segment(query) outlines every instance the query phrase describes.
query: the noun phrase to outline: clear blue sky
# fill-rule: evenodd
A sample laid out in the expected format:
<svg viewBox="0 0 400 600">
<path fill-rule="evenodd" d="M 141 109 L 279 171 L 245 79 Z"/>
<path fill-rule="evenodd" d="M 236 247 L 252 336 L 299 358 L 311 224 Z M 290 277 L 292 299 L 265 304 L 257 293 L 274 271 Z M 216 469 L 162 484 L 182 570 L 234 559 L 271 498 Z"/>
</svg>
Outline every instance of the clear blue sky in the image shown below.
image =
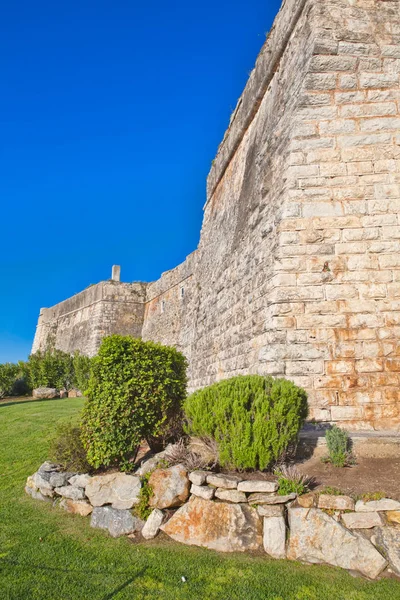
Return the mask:
<svg viewBox="0 0 400 600">
<path fill-rule="evenodd" d="M 3 3 L 0 30 L 1 81 L 0 196 L 1 200 L 0 267 L 0 362 L 25 359 L 29 353 L 40 306 L 50 306 L 84 289 L 88 285 L 110 277 L 112 264 L 122 264 L 122 281 L 157 279 L 161 272 L 177 266 L 198 244 L 205 194 L 206 176 L 237 101 L 280 5 L 280 0 L 204 0 L 200 1 L 74 0 L 67 2 L 19 0 Z"/>
</svg>

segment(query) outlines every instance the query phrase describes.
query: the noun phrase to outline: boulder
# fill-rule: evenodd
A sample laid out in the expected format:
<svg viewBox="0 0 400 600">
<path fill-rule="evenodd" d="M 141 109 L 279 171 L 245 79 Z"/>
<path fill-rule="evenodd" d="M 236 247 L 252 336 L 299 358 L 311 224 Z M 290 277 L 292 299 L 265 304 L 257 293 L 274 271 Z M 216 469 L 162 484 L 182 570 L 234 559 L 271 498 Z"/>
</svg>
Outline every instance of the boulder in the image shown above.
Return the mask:
<svg viewBox="0 0 400 600">
<path fill-rule="evenodd" d="M 374 547 L 369 540 L 348 530 L 326 513 L 319 509 L 313 508 L 307 509 L 299 507 L 289 508 L 289 519 L 290 539 L 286 557 L 291 560 L 298 560 L 310 563 L 325 563 L 343 568 L 348 570 L 357 571 L 367 577 L 374 579 L 380 574 L 387 565 L 387 561 L 383 557 Z"/>
<path fill-rule="evenodd" d="M 31 487 L 37 490 L 40 489 L 43 494 L 49 497 L 53 497 L 53 487 L 49 484 L 50 474 L 45 475 L 45 478 L 40 472 L 36 472 L 30 479 Z"/>
<path fill-rule="evenodd" d="M 25 487 L 25 492 L 29 495 L 36 500 L 47 501 L 51 501 L 51 498 L 42 493 L 38 490 L 35 488 L 29 487 L 27 484 Z"/>
<path fill-rule="evenodd" d="M 350 513 L 342 513 L 342 521 L 345 526 L 349 529 L 368 529 L 379 526 L 383 525 L 381 514 L 377 512 L 366 513 L 362 512 L 359 513 L 353 512 Z"/>
<path fill-rule="evenodd" d="M 219 551 L 228 552 L 256 550 L 260 548 L 262 543 L 261 522 L 256 510 L 247 505 L 208 501 L 198 497 L 192 496 L 189 502 L 177 510 L 167 523 L 161 526 L 161 530 L 175 540 L 182 543 L 210 548 Z"/>
<path fill-rule="evenodd" d="M 400 511 L 389 511 L 385 513 L 389 523 L 395 525 L 400 525 Z"/>
<path fill-rule="evenodd" d="M 356 512 L 364 512 L 387 511 L 395 511 L 400 510 L 400 502 L 391 499 L 385 498 L 380 500 L 374 501 L 369 501 L 365 502 L 360 500 L 356 504 L 355 508 Z"/>
<path fill-rule="evenodd" d="M 84 500 L 85 496 L 84 490 L 75 486 L 67 485 L 68 486 L 57 487 L 54 491 L 59 495 L 66 498 L 73 500 Z"/>
<path fill-rule="evenodd" d="M 149 484 L 152 488 L 153 494 L 150 499 L 149 503 L 151 507 L 162 509 L 166 508 L 179 507 L 188 499 L 190 492 L 190 483 L 187 475 L 187 471 L 183 465 L 177 465 L 166 469 L 158 469 L 153 472 L 149 479 Z"/>
<path fill-rule="evenodd" d="M 253 493 L 259 492 L 262 493 L 275 493 L 278 489 L 278 485 L 276 482 L 266 481 L 254 481 L 248 480 L 250 481 L 243 481 L 238 484 L 237 488 L 239 491 Z"/>
<path fill-rule="evenodd" d="M 283 504 L 291 501 L 297 498 L 297 494 L 293 493 L 283 496 L 267 494 L 259 493 L 255 493 L 249 495 L 248 500 L 249 504 L 253 504 L 257 505 L 262 504 Z"/>
<path fill-rule="evenodd" d="M 32 394 L 33 398 L 38 399 L 51 399 L 60 397 L 58 391 L 54 388 L 44 387 L 40 387 L 38 388 L 33 389 Z"/>
<path fill-rule="evenodd" d="M 91 479 L 91 476 L 87 474 L 78 474 L 69 478 L 68 481 L 71 485 L 85 489 Z"/>
<path fill-rule="evenodd" d="M 322 509 L 335 510 L 340 510 L 342 511 L 347 510 L 354 511 L 354 501 L 351 497 L 343 495 L 320 494 L 318 501 L 318 507 Z"/>
<path fill-rule="evenodd" d="M 286 555 L 286 528 L 284 516 L 276 516 L 272 517 L 264 517 L 263 538 L 264 551 L 270 556 L 277 559 L 283 559 Z"/>
<path fill-rule="evenodd" d="M 112 474 L 101 475 L 92 477 L 86 482 L 85 492 L 93 507 L 99 507 L 107 504 L 111 504 L 113 508 L 123 510 L 129 509 L 139 503 L 139 494 L 141 487 L 140 479 L 136 476 L 129 475 L 122 473 L 110 473 Z"/>
<path fill-rule="evenodd" d="M 154 509 L 148 518 L 142 529 L 142 536 L 146 539 L 153 539 L 158 533 L 163 521 L 164 515 L 162 511 L 158 509 Z"/>
<path fill-rule="evenodd" d="M 218 488 L 215 492 L 215 497 L 221 500 L 234 503 L 247 503 L 247 498 L 244 492 L 241 492 L 237 490 L 233 490 L 221 488 Z"/>
<path fill-rule="evenodd" d="M 190 492 L 191 494 L 202 498 L 207 500 L 211 500 L 214 496 L 215 492 L 215 488 L 210 487 L 206 486 L 201 486 L 193 484 L 191 485 Z"/>
<path fill-rule="evenodd" d="M 38 469 L 38 473 L 42 474 L 46 473 L 59 472 L 60 470 L 60 465 L 57 464 L 49 461 L 45 461 Z"/>
<path fill-rule="evenodd" d="M 189 479 L 194 485 L 198 486 L 202 486 L 206 481 L 207 476 L 209 473 L 205 471 L 199 471 L 194 471 L 189 474 Z"/>
<path fill-rule="evenodd" d="M 166 462 L 165 460 L 165 456 L 173 445 L 169 444 L 163 451 L 156 454 L 150 458 L 142 462 L 139 468 L 136 472 L 136 475 L 142 477 L 148 473 L 160 467 L 160 462 L 162 465 L 162 461 Z"/>
<path fill-rule="evenodd" d="M 71 473 L 55 472 L 54 472 L 50 474 L 49 481 L 50 486 L 54 488 L 57 487 L 61 487 L 67 485 L 68 481 L 71 476 Z"/>
<path fill-rule="evenodd" d="M 107 529 L 112 537 L 118 537 L 140 531 L 143 527 L 143 522 L 139 519 L 133 516 L 129 510 L 122 510 L 113 508 L 109 506 L 103 507 L 95 507 L 93 510 L 91 520 L 91 526 L 95 528 Z"/>
<path fill-rule="evenodd" d="M 257 511 L 260 517 L 279 517 L 284 515 L 284 505 L 280 504 L 275 504 L 277 505 L 261 505 L 257 507 Z"/>
<path fill-rule="evenodd" d="M 60 398 L 63 399 L 67 398 L 68 397 L 68 393 L 67 390 L 60 390 L 59 395 Z"/>
<path fill-rule="evenodd" d="M 233 489 L 237 488 L 238 484 L 241 480 L 239 477 L 230 475 L 216 474 L 208 474 L 207 477 L 207 482 L 208 484 L 218 488 Z"/>
<path fill-rule="evenodd" d="M 86 501 L 82 500 L 73 500 L 68 498 L 64 498 L 60 501 L 59 506 L 66 511 L 73 514 L 77 514 L 81 516 L 87 516 L 93 511 L 93 507 Z"/>
<path fill-rule="evenodd" d="M 82 397 L 82 395 L 83 395 L 81 391 L 77 389 L 72 389 L 68 391 L 68 398 L 71 398 Z"/>
<path fill-rule="evenodd" d="M 389 561 L 391 569 L 398 575 L 400 575 L 400 530 L 394 527 L 382 527 L 377 529 L 377 532 L 374 541 L 378 548 L 383 548 Z"/>
</svg>

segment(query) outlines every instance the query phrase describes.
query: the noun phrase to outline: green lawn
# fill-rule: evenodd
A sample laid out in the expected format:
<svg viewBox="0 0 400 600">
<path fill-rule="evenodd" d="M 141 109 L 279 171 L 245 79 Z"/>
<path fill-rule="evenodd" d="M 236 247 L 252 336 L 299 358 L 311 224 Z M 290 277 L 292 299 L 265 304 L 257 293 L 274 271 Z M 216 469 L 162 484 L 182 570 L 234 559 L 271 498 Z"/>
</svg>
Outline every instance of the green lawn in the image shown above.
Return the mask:
<svg viewBox="0 0 400 600">
<path fill-rule="evenodd" d="M 75 419 L 82 404 L 82 399 L 2 403 L 0 410 L 0 599 L 81 600 L 134 599 L 213 600 L 400 600 L 400 582 L 389 580 L 372 583 L 353 577 L 338 569 L 271 560 L 264 556 L 222 555 L 206 550 L 182 546 L 168 541 L 136 544 L 125 538 L 114 540 L 102 531 L 92 530 L 87 519 L 67 514 L 49 504 L 32 500 L 23 491 L 25 479 L 47 458 L 48 438 L 57 421 Z M 182 582 L 182 575 L 188 581 Z"/>
</svg>

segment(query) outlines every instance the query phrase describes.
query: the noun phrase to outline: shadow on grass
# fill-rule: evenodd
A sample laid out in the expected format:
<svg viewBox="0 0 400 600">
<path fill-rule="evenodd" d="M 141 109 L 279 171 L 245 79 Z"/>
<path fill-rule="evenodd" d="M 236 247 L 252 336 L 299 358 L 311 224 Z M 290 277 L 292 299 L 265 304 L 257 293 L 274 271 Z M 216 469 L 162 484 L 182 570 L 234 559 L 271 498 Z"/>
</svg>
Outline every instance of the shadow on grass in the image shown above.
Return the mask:
<svg viewBox="0 0 400 600">
<path fill-rule="evenodd" d="M 92 570 L 94 571 L 87 570 L 52 567 L 32 564 L 15 560 L 0 559 L 0 565 L 8 565 L 30 571 L 43 571 L 63 573 L 76 573 L 88 575 L 95 575 L 102 576 L 107 575 L 107 571 L 101 570 Z M 129 576 L 129 578 L 122 584 L 104 596 L 101 600 L 111 600 L 120 592 L 127 587 L 137 579 L 143 576 L 147 570 L 146 566 L 135 574 L 124 572 L 113 572 L 109 575 L 118 576 Z"/>
<path fill-rule="evenodd" d="M 57 401 L 61 402 L 67 400 L 72 400 L 69 398 L 64 398 L 40 399 L 28 398 L 25 400 L 17 400 L 13 401 L 12 399 L 7 399 L 7 401 L 1 401 L 0 399 L 0 408 L 10 406 L 14 406 L 22 404 L 26 404 L 47 402 L 52 402 Z"/>
</svg>

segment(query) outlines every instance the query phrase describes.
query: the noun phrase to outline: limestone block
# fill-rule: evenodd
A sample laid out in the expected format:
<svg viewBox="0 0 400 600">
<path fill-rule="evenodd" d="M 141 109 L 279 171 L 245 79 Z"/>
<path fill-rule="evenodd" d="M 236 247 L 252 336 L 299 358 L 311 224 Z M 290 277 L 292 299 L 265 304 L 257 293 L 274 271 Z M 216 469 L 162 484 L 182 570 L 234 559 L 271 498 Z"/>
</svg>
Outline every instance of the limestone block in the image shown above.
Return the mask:
<svg viewBox="0 0 400 600">
<path fill-rule="evenodd" d="M 248 496 L 248 503 L 257 505 L 262 504 L 272 505 L 277 504 L 284 504 L 291 501 L 296 499 L 297 494 L 293 493 L 286 495 L 279 496 L 279 495 L 259 493 L 253 493 Z"/>
<path fill-rule="evenodd" d="M 153 539 L 158 533 L 164 517 L 164 515 L 162 511 L 158 509 L 154 509 L 151 513 L 143 527 L 141 532 L 143 537 L 148 540 L 149 539 Z"/>
<path fill-rule="evenodd" d="M 278 491 L 278 483 L 269 481 L 263 481 L 249 480 L 247 481 L 243 481 L 239 483 L 237 489 L 240 491 L 253 493 L 257 492 L 266 493 L 272 493 Z"/>
<path fill-rule="evenodd" d="M 38 399 L 53 399 L 59 397 L 59 395 L 58 391 L 54 388 L 42 387 L 37 388 L 33 389 L 32 394 L 33 398 Z"/>
<path fill-rule="evenodd" d="M 349 529 L 368 529 L 379 526 L 383 525 L 382 517 L 381 517 L 380 513 L 376 512 L 365 513 L 361 512 L 360 513 L 354 512 L 352 513 L 343 513 L 341 518 L 345 526 Z"/>
<path fill-rule="evenodd" d="M 289 519 L 290 539 L 286 557 L 291 560 L 299 560 L 311 563 L 325 563 L 359 572 L 365 576 L 375 580 L 387 565 L 387 561 L 374 547 L 370 541 L 349 531 L 334 519 L 320 509 L 289 508 Z"/>
<path fill-rule="evenodd" d="M 92 477 L 86 484 L 85 492 L 91 504 L 95 507 L 102 506 L 106 504 L 110 504 L 117 509 L 130 509 L 139 502 L 139 494 L 141 487 L 141 483 L 138 477 L 121 473 L 110 473 L 112 474 L 101 475 Z"/>
<path fill-rule="evenodd" d="M 194 471 L 189 474 L 189 480 L 194 484 L 197 486 L 202 486 L 206 481 L 207 475 L 210 474 L 206 471 Z"/>
<path fill-rule="evenodd" d="M 223 552 L 228 552 L 256 550 L 260 548 L 262 542 L 261 523 L 256 510 L 244 504 L 235 504 L 209 501 L 193 496 L 190 501 L 177 510 L 168 522 L 160 527 L 164 532 L 175 540 L 186 544 L 206 547 Z"/>
<path fill-rule="evenodd" d="M 284 516 L 274 516 L 272 517 L 264 517 L 263 534 L 263 545 L 266 553 L 276 559 L 283 559 L 286 555 L 286 528 Z"/>
<path fill-rule="evenodd" d="M 68 479 L 68 481 L 70 484 L 80 488 L 85 489 L 91 480 L 91 476 L 88 474 L 77 474 Z"/>
<path fill-rule="evenodd" d="M 356 503 L 355 508 L 355 512 L 364 512 L 387 511 L 396 511 L 400 510 L 400 502 L 390 499 L 385 498 L 380 500 L 374 501 L 369 501 L 365 502 L 361 500 Z"/>
<path fill-rule="evenodd" d="M 55 493 L 66 498 L 73 500 L 83 500 L 85 497 L 85 493 L 83 489 L 74 486 L 68 485 L 66 486 L 58 487 L 54 489 Z"/>
<path fill-rule="evenodd" d="M 227 475 L 219 474 L 208 474 L 207 477 L 207 482 L 208 484 L 218 488 L 235 489 L 237 488 L 238 484 L 241 480 L 241 478 L 236 476 Z"/>
<path fill-rule="evenodd" d="M 257 506 L 257 511 L 260 517 L 280 517 L 284 515 L 285 509 L 284 505 L 282 504 L 278 504 L 274 505 L 261 505 Z"/>
<path fill-rule="evenodd" d="M 338 495 L 338 496 L 326 494 L 320 494 L 318 502 L 318 506 L 319 508 L 335 510 L 354 510 L 354 501 L 351 497 L 343 495 Z"/>
<path fill-rule="evenodd" d="M 59 504 L 60 508 L 64 509 L 64 510 L 73 514 L 77 514 L 81 516 L 87 516 L 92 513 L 93 507 L 87 501 L 81 500 L 74 500 L 67 498 L 63 498 Z"/>
<path fill-rule="evenodd" d="M 215 488 L 207 486 L 201 486 L 193 484 L 192 484 L 190 489 L 190 493 L 193 495 L 200 497 L 207 500 L 211 500 L 214 496 L 215 492 Z"/>
<path fill-rule="evenodd" d="M 190 493 L 190 484 L 187 471 L 183 465 L 178 465 L 165 469 L 158 469 L 153 472 L 149 479 L 149 484 L 154 492 L 150 500 L 150 506 L 161 509 L 165 508 L 181 506 L 188 498 Z"/>
<path fill-rule="evenodd" d="M 109 506 L 103 507 L 95 507 L 93 510 L 91 520 L 91 527 L 104 529 L 108 530 L 112 537 L 118 537 L 130 534 L 136 531 L 141 531 L 144 525 L 141 520 L 133 516 L 129 510 L 122 510 L 113 508 Z"/>
<path fill-rule="evenodd" d="M 396 574 L 400 576 L 400 529 L 393 527 L 382 527 L 377 530 L 376 536 L 372 538 L 378 548 L 384 548 L 391 567 Z"/>
<path fill-rule="evenodd" d="M 246 503 L 247 499 L 246 494 L 237 490 L 226 489 L 222 488 L 218 488 L 215 492 L 215 497 L 221 500 L 234 503 Z"/>
</svg>

